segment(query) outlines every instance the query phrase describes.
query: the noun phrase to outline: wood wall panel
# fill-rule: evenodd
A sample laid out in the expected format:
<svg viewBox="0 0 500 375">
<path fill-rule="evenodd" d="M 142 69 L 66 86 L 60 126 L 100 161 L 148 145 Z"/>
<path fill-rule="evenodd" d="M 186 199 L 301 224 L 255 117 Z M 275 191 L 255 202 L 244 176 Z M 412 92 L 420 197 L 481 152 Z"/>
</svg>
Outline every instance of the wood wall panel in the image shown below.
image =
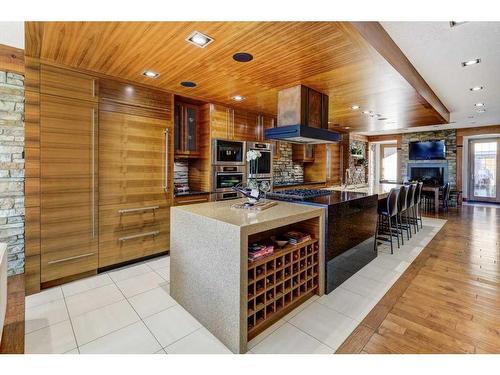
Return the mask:
<svg viewBox="0 0 500 375">
<path fill-rule="evenodd" d="M 24 75 L 25 70 L 24 55 L 24 50 L 20 49 L 10 46 L 0 44 L 0 69 L 6 71 Z"/>
<path fill-rule="evenodd" d="M 314 145 L 314 163 L 304 163 L 304 182 L 321 182 L 326 181 L 326 174 L 327 176 L 326 167 L 327 169 L 326 160 L 326 147 L 325 143 L 320 145 Z"/>
<path fill-rule="evenodd" d="M 40 254 L 40 207 L 25 207 L 25 223 L 29 224 L 25 226 L 25 257 L 35 256 Z"/>
<path fill-rule="evenodd" d="M 189 184 L 192 190 L 196 191 L 204 191 L 206 192 L 211 191 L 211 155 L 210 120 L 211 116 L 210 111 L 211 104 L 204 104 L 199 107 L 198 143 L 199 147 L 200 157 L 189 161 Z"/>
<path fill-rule="evenodd" d="M 42 65 L 40 71 L 41 94 L 46 94 L 81 100 L 97 101 L 98 94 L 96 80 L 94 77 L 83 74 L 70 70 L 64 70 L 48 65 Z"/>
</svg>

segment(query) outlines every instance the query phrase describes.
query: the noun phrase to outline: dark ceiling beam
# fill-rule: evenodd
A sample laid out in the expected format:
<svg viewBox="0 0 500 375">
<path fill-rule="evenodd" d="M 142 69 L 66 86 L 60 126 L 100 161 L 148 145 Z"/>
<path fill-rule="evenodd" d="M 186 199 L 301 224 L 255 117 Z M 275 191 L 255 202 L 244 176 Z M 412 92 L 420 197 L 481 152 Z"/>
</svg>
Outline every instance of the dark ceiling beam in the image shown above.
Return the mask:
<svg viewBox="0 0 500 375">
<path fill-rule="evenodd" d="M 397 45 L 392 39 L 379 22 L 350 22 L 363 37 L 388 63 L 392 65 L 401 76 L 414 88 L 424 101 L 431 105 L 434 109 L 445 122 L 449 124 L 450 116 L 450 112 L 441 101 Z"/>
</svg>

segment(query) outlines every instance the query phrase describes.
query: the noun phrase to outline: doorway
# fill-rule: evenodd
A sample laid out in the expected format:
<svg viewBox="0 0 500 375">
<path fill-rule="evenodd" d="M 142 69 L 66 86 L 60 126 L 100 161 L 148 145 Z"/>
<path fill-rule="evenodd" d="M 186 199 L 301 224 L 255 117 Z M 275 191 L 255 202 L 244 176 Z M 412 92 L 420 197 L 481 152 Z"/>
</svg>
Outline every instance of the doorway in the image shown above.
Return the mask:
<svg viewBox="0 0 500 375">
<path fill-rule="evenodd" d="M 500 138 L 492 138 L 488 139 L 469 140 L 469 199 L 474 201 L 495 202 L 500 203 L 499 179 L 500 177 Z"/>
</svg>

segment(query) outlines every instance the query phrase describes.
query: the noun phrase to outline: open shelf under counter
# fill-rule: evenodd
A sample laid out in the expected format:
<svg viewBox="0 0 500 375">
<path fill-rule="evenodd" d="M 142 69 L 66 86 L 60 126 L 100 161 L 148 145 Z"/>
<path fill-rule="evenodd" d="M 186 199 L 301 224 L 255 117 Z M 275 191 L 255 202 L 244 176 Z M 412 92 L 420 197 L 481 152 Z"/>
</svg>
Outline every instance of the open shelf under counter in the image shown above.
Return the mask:
<svg viewBox="0 0 500 375">
<path fill-rule="evenodd" d="M 314 294 L 322 295 L 324 291 L 324 233 L 325 224 L 324 209 L 312 206 L 280 202 L 275 206 L 260 212 L 231 208 L 235 200 L 176 207 L 171 208 L 171 296 L 234 353 L 246 353 L 248 341 Z M 248 261 L 248 244 L 269 240 L 271 236 L 283 234 L 291 229 L 311 234 L 312 239 L 296 245 L 289 244 L 282 248 L 275 248 L 273 254 L 253 262 Z"/>
</svg>

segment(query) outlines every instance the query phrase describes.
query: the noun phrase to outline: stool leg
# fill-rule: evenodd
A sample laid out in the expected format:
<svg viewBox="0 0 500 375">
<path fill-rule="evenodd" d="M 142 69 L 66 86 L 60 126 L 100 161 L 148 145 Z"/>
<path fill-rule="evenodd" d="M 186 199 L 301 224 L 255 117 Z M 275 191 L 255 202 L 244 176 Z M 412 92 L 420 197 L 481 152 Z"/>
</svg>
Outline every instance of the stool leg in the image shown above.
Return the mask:
<svg viewBox="0 0 500 375">
<path fill-rule="evenodd" d="M 391 248 L 391 254 L 393 254 L 393 248 L 392 231 L 391 219 L 389 216 L 388 218 L 389 232 L 389 236 Z"/>
<path fill-rule="evenodd" d="M 378 217 L 376 227 L 374 243 L 374 252 L 377 252 L 377 242 L 379 226 L 380 219 L 380 215 L 378 215 Z"/>
</svg>

